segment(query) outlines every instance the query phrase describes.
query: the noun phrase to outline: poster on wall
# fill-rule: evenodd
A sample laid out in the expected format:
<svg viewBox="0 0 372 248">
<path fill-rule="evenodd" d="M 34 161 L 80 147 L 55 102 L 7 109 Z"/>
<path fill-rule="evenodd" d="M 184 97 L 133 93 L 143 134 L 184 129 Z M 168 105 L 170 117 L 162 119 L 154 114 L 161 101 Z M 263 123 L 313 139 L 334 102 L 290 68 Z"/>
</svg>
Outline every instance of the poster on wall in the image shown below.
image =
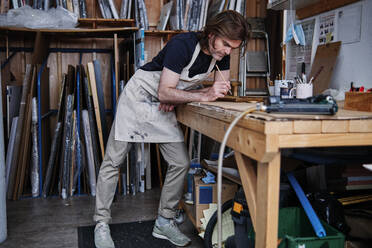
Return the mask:
<svg viewBox="0 0 372 248">
<path fill-rule="evenodd" d="M 293 40 L 287 44 L 287 62 L 286 75 L 286 79 L 295 79 L 293 78 L 301 73 L 302 63 L 305 63 L 305 72 L 308 76 L 310 72 L 311 68 L 311 64 L 312 46 L 314 34 L 315 22 L 315 18 L 306 20 L 299 23 L 302 27 L 305 37 L 305 46 L 298 45 L 297 46 Z"/>
<path fill-rule="evenodd" d="M 337 40 L 336 19 L 336 13 L 333 11 L 326 14 L 322 15 L 319 16 L 319 27 L 318 31 L 319 33 L 318 37 L 319 45 L 324 44 L 329 42 L 333 42 Z"/>
</svg>

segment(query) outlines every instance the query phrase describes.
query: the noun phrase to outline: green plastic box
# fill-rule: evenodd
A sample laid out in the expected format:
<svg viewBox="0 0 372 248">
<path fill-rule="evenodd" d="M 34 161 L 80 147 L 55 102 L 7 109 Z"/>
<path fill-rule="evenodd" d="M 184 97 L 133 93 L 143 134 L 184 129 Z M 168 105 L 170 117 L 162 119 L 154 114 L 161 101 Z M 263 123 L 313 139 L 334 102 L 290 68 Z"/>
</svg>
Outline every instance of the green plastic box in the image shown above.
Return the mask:
<svg viewBox="0 0 372 248">
<path fill-rule="evenodd" d="M 344 248 L 345 236 L 340 232 L 325 222 L 321 221 L 326 232 L 327 237 L 319 238 L 317 237 L 309 220 L 303 209 L 295 207 L 288 208 L 283 208 L 279 210 L 279 222 L 278 235 L 279 239 L 282 239 L 280 244 L 277 248 Z M 251 238 L 254 235 L 253 229 L 250 234 Z"/>
</svg>

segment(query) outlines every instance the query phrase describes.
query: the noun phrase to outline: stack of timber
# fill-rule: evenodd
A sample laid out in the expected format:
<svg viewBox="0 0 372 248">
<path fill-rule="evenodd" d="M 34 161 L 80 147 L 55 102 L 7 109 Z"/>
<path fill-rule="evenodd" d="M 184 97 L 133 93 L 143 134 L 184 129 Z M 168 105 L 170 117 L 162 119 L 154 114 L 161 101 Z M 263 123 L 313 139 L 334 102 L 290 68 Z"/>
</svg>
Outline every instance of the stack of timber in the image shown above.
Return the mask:
<svg viewBox="0 0 372 248">
<path fill-rule="evenodd" d="M 368 170 L 361 165 L 347 165 L 345 166 L 335 166 L 327 169 L 327 173 L 328 177 L 327 184 L 328 188 L 332 191 L 339 191 L 362 190 L 368 190 L 372 189 L 372 172 Z"/>
</svg>

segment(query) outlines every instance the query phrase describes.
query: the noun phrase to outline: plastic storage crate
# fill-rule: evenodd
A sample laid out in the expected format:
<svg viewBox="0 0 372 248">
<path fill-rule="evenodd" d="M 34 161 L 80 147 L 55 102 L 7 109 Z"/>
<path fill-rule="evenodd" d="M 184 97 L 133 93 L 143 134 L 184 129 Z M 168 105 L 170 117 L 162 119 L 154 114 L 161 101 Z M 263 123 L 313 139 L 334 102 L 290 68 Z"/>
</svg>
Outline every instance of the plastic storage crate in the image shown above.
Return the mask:
<svg viewBox="0 0 372 248">
<path fill-rule="evenodd" d="M 295 207 L 288 208 L 283 208 L 279 210 L 279 221 L 278 236 L 281 240 L 280 244 L 277 248 L 344 248 L 345 236 L 340 232 L 325 222 L 321 221 L 326 232 L 327 237 L 319 238 L 317 237 L 310 222 L 303 209 Z M 253 229 L 250 234 L 251 238 L 254 235 Z"/>
</svg>

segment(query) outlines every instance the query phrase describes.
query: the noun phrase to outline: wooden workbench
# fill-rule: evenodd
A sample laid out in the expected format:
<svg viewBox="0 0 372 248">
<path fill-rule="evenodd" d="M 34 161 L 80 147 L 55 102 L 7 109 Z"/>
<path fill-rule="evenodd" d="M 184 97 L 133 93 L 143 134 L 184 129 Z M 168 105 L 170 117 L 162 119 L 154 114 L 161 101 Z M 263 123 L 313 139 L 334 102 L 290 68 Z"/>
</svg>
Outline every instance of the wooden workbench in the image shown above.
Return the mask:
<svg viewBox="0 0 372 248">
<path fill-rule="evenodd" d="M 280 162 L 281 148 L 320 147 L 355 146 L 372 146 L 372 113 L 352 111 L 341 109 L 335 116 L 319 115 L 293 115 L 269 114 L 262 112 L 255 112 L 239 121 L 232 131 L 228 140 L 227 145 L 235 150 L 236 159 L 242 183 L 248 204 L 253 225 L 256 232 L 256 248 L 272 248 L 277 246 L 278 215 L 280 176 Z M 230 123 L 242 111 L 256 105 L 251 103 L 229 102 L 215 102 L 211 103 L 192 103 L 177 107 L 177 117 L 178 121 L 217 141 L 221 142 Z M 251 160 L 257 160 L 257 164 Z"/>
</svg>

